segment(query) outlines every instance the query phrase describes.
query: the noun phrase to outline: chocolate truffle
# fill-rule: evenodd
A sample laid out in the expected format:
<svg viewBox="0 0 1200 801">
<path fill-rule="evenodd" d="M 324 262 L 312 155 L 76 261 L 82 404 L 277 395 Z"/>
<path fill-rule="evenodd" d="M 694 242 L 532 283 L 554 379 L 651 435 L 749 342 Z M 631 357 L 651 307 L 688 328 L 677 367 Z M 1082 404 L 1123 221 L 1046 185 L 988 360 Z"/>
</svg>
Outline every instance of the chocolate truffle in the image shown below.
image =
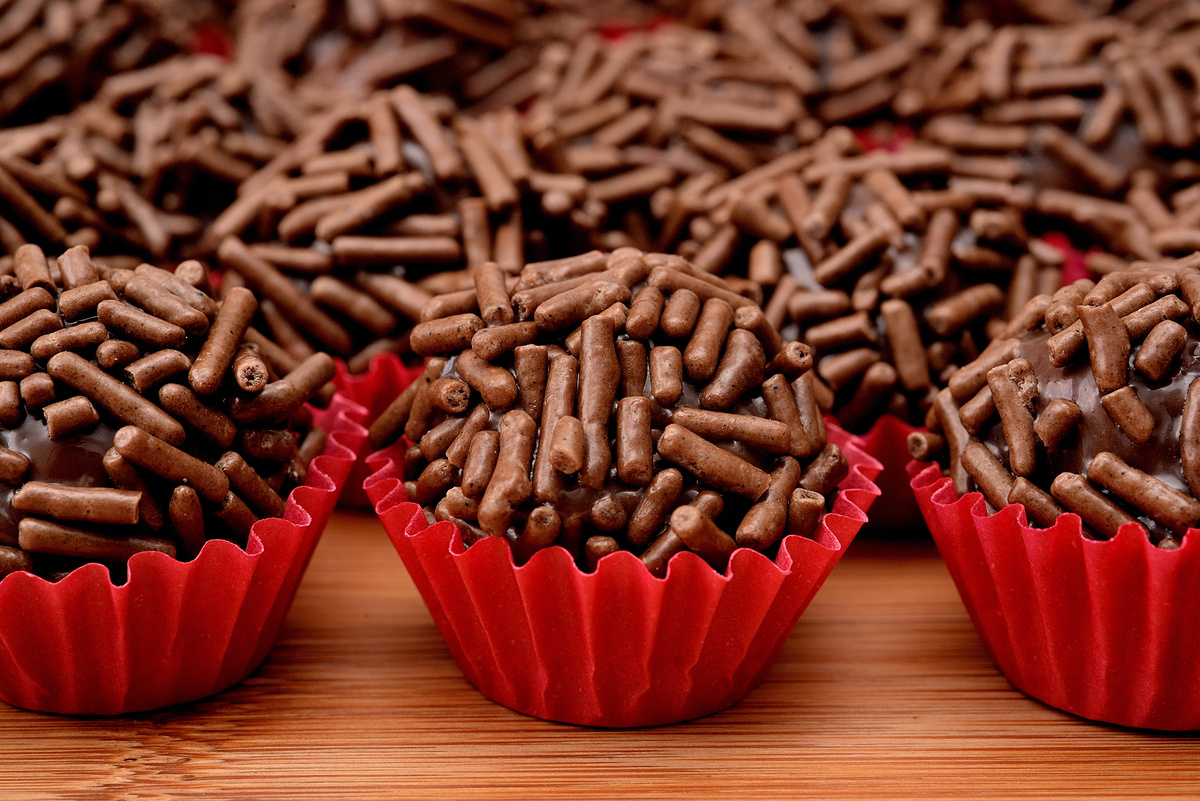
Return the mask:
<svg viewBox="0 0 1200 801">
<path fill-rule="evenodd" d="M 784 344 L 756 303 L 679 257 L 622 248 L 606 256 L 598 252 L 526 266 L 510 285 L 494 263 L 484 263 L 479 272 L 494 274 L 457 308 L 424 315 L 412 334 L 412 349 L 429 357 L 424 375 L 398 396 L 370 429 L 370 442 L 377 448 L 406 437 L 406 491 L 435 519 L 456 521 L 467 543 L 487 536 L 508 538 L 519 562 L 552 543 L 564 546 L 581 566 L 593 566 L 605 553 L 621 548 L 636 551 L 654 574 L 663 575 L 670 557 L 686 547 L 722 571 L 735 547 L 769 550 L 786 534 L 811 535 L 849 465 L 838 447 L 829 441 L 812 391 L 809 350 L 799 343 Z"/>
<path fill-rule="evenodd" d="M 17 249 L 10 272 L 0 276 L 0 555 L 5 572 L 22 569 L 52 576 L 91 560 L 119 567 L 134 553 L 151 550 L 190 560 L 209 538 L 222 538 L 245 544 L 251 525 L 261 517 L 281 516 L 287 491 L 304 480 L 307 465 L 325 441 L 302 404 L 324 390 L 334 371 L 331 357 L 318 353 L 284 376 L 276 376 L 243 336 L 258 303 L 248 290 L 232 291 L 221 304 L 177 275 L 147 264 L 132 270 L 99 267 L 80 245 L 51 260 L 34 244 Z"/>
<path fill-rule="evenodd" d="M 1137 520 L 1160 547 L 1176 547 L 1185 532 L 1200 520 L 1200 397 L 1196 305 L 1200 298 L 1200 256 L 1171 261 L 1137 264 L 1096 281 L 1081 280 L 1029 303 L 1031 325 L 993 342 L 979 360 L 956 373 L 934 403 L 935 432 L 910 435 L 914 456 L 943 458 L 960 494 L 977 487 L 995 508 L 1021 502 L 1032 522 L 1047 527 L 1065 511 L 1079 514 L 1090 537 L 1109 538 L 1125 523 Z"/>
</svg>

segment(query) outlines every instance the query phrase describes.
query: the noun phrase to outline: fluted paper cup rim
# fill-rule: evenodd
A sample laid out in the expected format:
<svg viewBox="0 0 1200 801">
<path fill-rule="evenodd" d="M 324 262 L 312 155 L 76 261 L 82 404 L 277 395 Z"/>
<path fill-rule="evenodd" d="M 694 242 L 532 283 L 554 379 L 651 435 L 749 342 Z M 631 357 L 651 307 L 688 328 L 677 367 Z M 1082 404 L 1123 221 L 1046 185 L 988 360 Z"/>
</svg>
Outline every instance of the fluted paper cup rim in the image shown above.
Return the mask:
<svg viewBox="0 0 1200 801">
<path fill-rule="evenodd" d="M 869 508 L 880 493 L 874 479 L 882 472 L 882 466 L 876 458 L 861 447 L 861 437 L 844 431 L 828 417 L 826 423 L 831 439 L 843 448 L 851 465 L 850 474 L 843 481 L 833 507 L 822 516 L 817 536 L 809 540 L 831 551 L 843 551 L 849 546 L 833 533 L 829 525 L 830 519 L 844 518 L 861 525 L 867 522 Z M 429 524 L 428 529 L 449 527 L 455 530 L 450 542 L 451 554 L 461 555 L 479 547 L 504 549 L 514 570 L 521 571 L 541 561 L 565 559 L 582 576 L 594 576 L 603 571 L 613 570 L 617 564 L 628 562 L 630 567 L 647 570 L 638 556 L 623 549 L 600 559 L 596 571 L 587 572 L 580 569 L 565 549 L 557 545 L 539 550 L 522 565 L 517 565 L 507 542 L 497 537 L 484 538 L 467 548 L 456 526 L 446 520 Z M 403 504 L 410 504 L 418 511 L 421 507 L 406 499 L 401 480 L 384 474 L 400 466 L 403 456 L 402 445 L 397 444 L 366 455 L 365 460 L 371 471 L 364 483 L 364 488 L 384 495 L 375 505 L 377 514 Z M 724 573 L 712 572 L 728 582 L 735 569 L 749 562 L 764 562 L 786 575 L 795 564 L 793 549 L 803 538 L 787 535 L 781 539 L 778 555 L 774 560 L 750 548 L 736 548 Z M 691 551 L 683 551 L 671 557 L 664 577 L 651 576 L 658 582 L 669 581 L 677 558 L 708 565 L 701 557 Z M 858 503 L 844 496 L 847 492 L 866 493 L 865 503 Z M 393 481 L 395 486 L 385 492 L 380 489 L 381 483 Z"/>
<path fill-rule="evenodd" d="M 69 588 L 73 582 L 92 580 L 89 575 L 98 571 L 104 574 L 103 579 L 117 589 L 134 585 L 144 571 L 178 565 L 185 566 L 212 558 L 205 553 L 222 550 L 248 557 L 260 557 L 266 548 L 258 530 L 276 520 L 285 520 L 299 527 L 304 527 L 312 524 L 312 517 L 303 498 L 311 497 L 311 493 L 331 492 L 339 489 L 323 467 L 333 459 L 356 459 L 359 451 L 342 441 L 353 432 L 349 430 L 331 430 L 325 450 L 314 458 L 305 483 L 294 488 L 286 498 L 284 514 L 277 518 L 261 518 L 252 525 L 245 549 L 228 540 L 216 539 L 207 540 L 195 557 L 187 561 L 179 560 L 159 551 L 145 551 L 134 554 L 127 561 L 127 579 L 119 584 L 112 583 L 108 568 L 97 562 L 85 563 L 59 580 L 53 581 L 27 571 L 18 571 L 0 578 L 0 586 L 17 581 L 29 581 L 50 587 Z M 346 414 L 362 406 L 344 395 L 336 395 L 329 409 L 334 411 L 334 403 L 338 404 L 336 418 L 353 427 L 361 427 L 362 423 Z M 308 484 L 309 476 L 319 478 L 319 483 Z"/>
<path fill-rule="evenodd" d="M 1196 537 L 1190 535 L 1200 529 L 1190 527 L 1178 548 L 1166 549 L 1157 547 L 1150 541 L 1144 526 L 1136 520 L 1121 525 L 1115 535 L 1107 539 L 1094 539 L 1083 536 L 1082 521 L 1078 514 L 1069 511 L 1059 516 L 1052 525 L 1044 528 L 1030 524 L 1025 506 L 1018 503 L 1012 503 L 992 513 L 988 512 L 986 499 L 977 489 L 960 496 L 955 489 L 951 478 L 942 474 L 940 464 L 911 460 L 906 468 L 909 472 L 911 485 L 914 490 L 932 488 L 931 501 L 946 506 L 964 505 L 975 520 L 1009 520 L 1021 528 L 1023 534 L 1049 536 L 1066 535 L 1080 537 L 1085 548 L 1110 549 L 1137 547 L 1156 558 L 1167 560 L 1191 558 L 1200 546 L 1191 544 Z"/>
</svg>

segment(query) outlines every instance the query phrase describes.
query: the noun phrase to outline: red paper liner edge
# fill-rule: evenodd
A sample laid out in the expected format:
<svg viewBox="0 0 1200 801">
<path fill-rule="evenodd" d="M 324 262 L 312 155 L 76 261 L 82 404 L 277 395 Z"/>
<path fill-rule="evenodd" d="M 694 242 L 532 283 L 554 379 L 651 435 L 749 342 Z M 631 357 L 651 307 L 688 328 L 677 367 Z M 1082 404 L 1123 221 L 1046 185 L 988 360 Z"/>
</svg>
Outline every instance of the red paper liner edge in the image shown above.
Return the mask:
<svg viewBox="0 0 1200 801">
<path fill-rule="evenodd" d="M 407 501 L 401 482 L 402 446 L 393 446 L 367 458 L 376 471 L 366 482 L 366 490 L 464 676 L 488 698 L 527 715 L 574 724 L 609 727 L 649 726 L 683 721 L 715 712 L 734 704 L 762 680 L 798 618 L 868 517 L 866 512 L 880 491 L 872 481 L 882 467 L 860 448 L 861 440 L 830 424 L 829 437 L 846 451 L 852 470 L 814 540 L 786 536 L 774 561 L 746 548 L 735 552 L 722 576 L 691 552 L 673 556 L 664 579 L 654 578 L 635 555 L 623 551 L 603 558 L 594 574 L 580 572 L 565 549 L 556 546 L 537 553 L 524 566 L 515 567 L 507 542 L 488 538 L 465 550 L 457 528 L 448 522 L 428 525 L 420 507 Z"/>
<path fill-rule="evenodd" d="M 12 705 L 38 711 L 80 715 L 117 715 L 150 710 L 192 701 L 219 692 L 242 680 L 262 663 L 274 642 L 300 580 L 367 434 L 361 423 L 366 410 L 338 394 L 326 410 L 314 410 L 316 422 L 331 432 L 324 453 L 312 461 L 305 485 L 291 492 L 282 518 L 261 519 L 252 528 L 246 551 L 227 541 L 210 540 L 192 562 L 178 562 L 161 553 L 139 553 L 128 561 L 128 582 L 114 587 L 105 566 L 90 563 L 55 584 L 28 573 L 15 573 L 0 580 L 0 699 Z"/>
<path fill-rule="evenodd" d="M 413 366 L 405 365 L 396 354 L 380 354 L 371 359 L 368 370 L 360 374 L 350 374 L 342 360 L 337 360 L 337 371 L 334 383 L 344 395 L 367 409 L 365 423 L 369 426 L 404 389 L 423 373 L 423 365 Z M 372 505 L 363 489 L 363 483 L 372 471 L 361 457 L 353 466 L 338 504 L 342 508 L 371 511 Z"/>
<path fill-rule="evenodd" d="M 1169 551 L 1153 547 L 1138 523 L 1125 524 L 1108 542 L 1084 539 L 1079 516 L 1065 513 L 1048 529 L 1030 528 L 1023 505 L 1011 505 L 990 516 L 980 492 L 959 496 L 938 465 L 913 461 L 906 467 L 915 496 L 977 632 L 1007 679 L 1021 691 L 1047 704 L 1088 719 L 1134 727 L 1168 730 L 1200 729 L 1200 626 L 1194 614 L 1195 589 L 1200 586 L 1200 549 L 1193 529 L 1177 550 Z"/>
<path fill-rule="evenodd" d="M 925 524 L 909 483 L 905 468 L 909 460 L 907 438 L 910 433 L 925 429 L 914 426 L 891 414 L 885 414 L 861 437 L 863 450 L 881 463 L 883 469 L 876 481 L 881 491 L 880 504 L 888 510 L 887 515 L 874 515 L 864 528 L 864 533 L 917 534 L 924 538 Z"/>
</svg>

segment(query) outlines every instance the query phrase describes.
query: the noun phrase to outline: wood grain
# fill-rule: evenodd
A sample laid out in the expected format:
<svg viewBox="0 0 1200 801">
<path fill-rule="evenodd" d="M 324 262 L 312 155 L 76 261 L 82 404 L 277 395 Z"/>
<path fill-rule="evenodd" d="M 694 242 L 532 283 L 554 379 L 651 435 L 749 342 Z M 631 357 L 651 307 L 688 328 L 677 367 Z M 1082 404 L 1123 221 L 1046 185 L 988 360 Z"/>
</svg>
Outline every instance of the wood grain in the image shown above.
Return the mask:
<svg viewBox="0 0 1200 801">
<path fill-rule="evenodd" d="M 263 668 L 240 686 L 205 702 L 132 718 L 82 720 L 29 713 L 0 705 L 0 798 L 291 798 L 406 797 L 527 798 L 571 795 L 575 799 L 626 797 L 891 798 L 1002 797 L 1008 798 L 1195 797 L 1200 788 L 1195 737 L 1149 734 L 1090 723 L 1041 705 L 1017 692 L 996 672 L 971 627 L 948 576 L 926 535 L 904 542 L 859 540 L 799 623 L 765 683 L 737 706 L 713 717 L 676 726 L 629 731 L 583 729 L 526 718 L 485 700 L 461 678 L 399 560 L 373 516 L 340 512 L 329 526 L 273 654 Z"/>
</svg>

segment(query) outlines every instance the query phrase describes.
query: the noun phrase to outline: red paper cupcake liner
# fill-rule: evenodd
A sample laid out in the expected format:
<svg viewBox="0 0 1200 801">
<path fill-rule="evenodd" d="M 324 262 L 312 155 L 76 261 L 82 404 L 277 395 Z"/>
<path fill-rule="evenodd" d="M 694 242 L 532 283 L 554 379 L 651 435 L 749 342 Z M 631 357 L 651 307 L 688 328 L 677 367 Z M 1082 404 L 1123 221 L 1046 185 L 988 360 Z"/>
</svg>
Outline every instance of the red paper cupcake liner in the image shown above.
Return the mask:
<svg viewBox="0 0 1200 801">
<path fill-rule="evenodd" d="M 1003 673 L 1018 689 L 1047 704 L 1085 718 L 1128 726 L 1168 730 L 1200 729 L 1200 626 L 1193 614 L 1196 587 L 1200 587 L 1200 550 L 1194 529 L 1174 551 L 1153 547 L 1138 523 L 1125 524 L 1112 539 L 1103 542 L 1083 538 L 1079 516 L 1065 513 L 1047 530 L 1029 527 L 1024 506 L 1011 505 L 990 516 L 980 492 L 959 496 L 938 465 L 914 462 L 907 466 L 915 496 L 976 629 Z"/>
<path fill-rule="evenodd" d="M 393 446 L 367 458 L 376 469 L 365 488 L 464 676 L 486 696 L 503 705 L 535 717 L 581 725 L 627 727 L 666 724 L 710 714 L 734 704 L 759 683 L 775 659 L 793 625 L 866 520 L 866 511 L 880 492 L 872 481 L 881 465 L 861 449 L 861 440 L 830 424 L 829 438 L 844 448 L 852 470 L 814 539 L 784 537 L 775 561 L 749 549 L 736 550 L 723 576 L 690 552 L 672 557 L 665 579 L 654 578 L 635 555 L 623 551 L 603 558 L 594 574 L 579 571 L 566 550 L 555 546 L 536 553 L 525 565 L 516 568 L 507 542 L 487 538 L 466 549 L 453 523 L 428 524 L 420 507 L 407 501 L 401 482 L 402 446 Z"/>
<path fill-rule="evenodd" d="M 423 373 L 423 365 L 413 366 L 404 364 L 395 354 L 380 354 L 371 359 L 367 371 L 360 374 L 350 374 L 342 360 L 337 360 L 337 372 L 334 380 L 337 387 L 346 397 L 367 409 L 366 424 L 373 422 L 404 389 Z M 337 503 L 344 508 L 371 511 L 372 505 L 362 487 L 365 480 L 372 472 L 361 457 L 354 465 L 346 482 L 346 487 Z"/>
<path fill-rule="evenodd" d="M 105 566 L 89 563 L 54 584 L 24 571 L 0 580 L 0 699 L 15 706 L 46 712 L 82 715 L 112 715 L 146 711 L 191 701 L 219 692 L 242 680 L 262 663 L 273 644 L 309 560 L 366 436 L 364 408 L 338 395 L 326 410 L 314 410 L 317 423 L 331 432 L 324 453 L 312 461 L 306 483 L 289 494 L 283 518 L 262 519 L 253 526 L 246 550 L 226 541 L 209 541 L 195 559 L 185 563 L 156 552 L 139 553 L 129 560 L 127 582 L 115 587 Z"/>
<path fill-rule="evenodd" d="M 910 433 L 922 430 L 891 414 L 885 414 L 861 437 L 863 450 L 882 464 L 882 471 L 876 481 L 881 492 L 880 504 L 888 509 L 888 515 L 873 516 L 863 529 L 865 534 L 908 535 L 925 536 L 926 526 L 904 469 L 909 461 L 907 438 Z"/>
</svg>

